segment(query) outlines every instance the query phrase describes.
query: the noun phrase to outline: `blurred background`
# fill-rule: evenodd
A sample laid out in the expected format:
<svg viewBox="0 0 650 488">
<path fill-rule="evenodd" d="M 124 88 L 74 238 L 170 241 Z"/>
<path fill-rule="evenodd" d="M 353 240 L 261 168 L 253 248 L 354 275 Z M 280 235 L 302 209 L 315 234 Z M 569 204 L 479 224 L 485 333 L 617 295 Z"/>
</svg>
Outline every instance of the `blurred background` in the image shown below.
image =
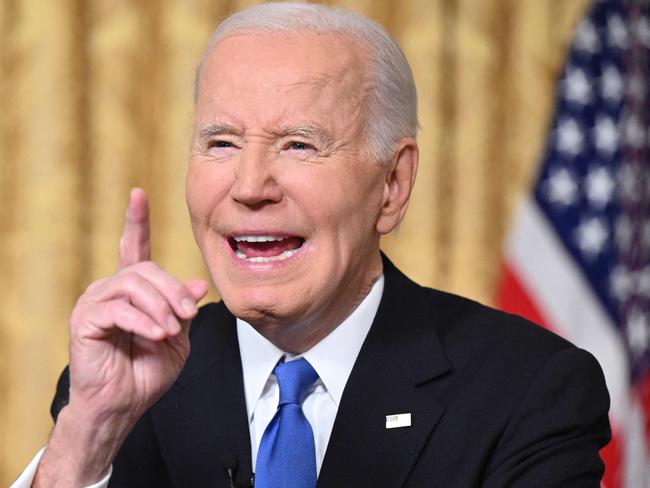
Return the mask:
<svg viewBox="0 0 650 488">
<path fill-rule="evenodd" d="M 192 238 L 184 201 L 184 177 L 191 125 L 193 72 L 213 28 L 230 12 L 258 2 L 239 0 L 0 0 L 0 486 L 9 485 L 45 441 L 52 426 L 48 411 L 56 379 L 67 361 L 67 319 L 74 302 L 90 282 L 115 271 L 119 236 L 131 186 L 145 187 L 151 198 L 153 258 L 179 278 L 207 277 Z M 412 64 L 419 95 L 421 165 L 410 209 L 400 229 L 382 243 L 387 254 L 415 281 L 494 305 L 506 235 L 515 211 L 528 194 L 536 176 L 554 110 L 554 91 L 575 28 L 589 6 L 587 0 L 345 0 L 326 2 L 360 12 L 378 21 L 397 39 Z"/>
</svg>

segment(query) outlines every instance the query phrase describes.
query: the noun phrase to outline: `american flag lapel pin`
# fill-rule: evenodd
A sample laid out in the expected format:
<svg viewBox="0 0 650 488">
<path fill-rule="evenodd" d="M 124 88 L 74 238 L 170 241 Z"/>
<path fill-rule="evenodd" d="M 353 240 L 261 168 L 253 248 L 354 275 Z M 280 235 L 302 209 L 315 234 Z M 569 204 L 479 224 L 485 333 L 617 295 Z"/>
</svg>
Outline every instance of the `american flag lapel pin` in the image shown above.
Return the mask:
<svg viewBox="0 0 650 488">
<path fill-rule="evenodd" d="M 406 427 L 411 427 L 411 413 L 403 413 L 401 414 L 386 415 L 386 429 L 390 429 Z"/>
</svg>

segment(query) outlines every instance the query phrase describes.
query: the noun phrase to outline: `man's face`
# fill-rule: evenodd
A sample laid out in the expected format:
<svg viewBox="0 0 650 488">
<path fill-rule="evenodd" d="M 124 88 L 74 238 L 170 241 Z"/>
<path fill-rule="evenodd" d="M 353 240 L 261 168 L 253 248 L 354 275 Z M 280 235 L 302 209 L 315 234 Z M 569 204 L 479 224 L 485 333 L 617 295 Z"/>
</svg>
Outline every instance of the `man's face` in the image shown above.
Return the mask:
<svg viewBox="0 0 650 488">
<path fill-rule="evenodd" d="M 294 34 L 237 34 L 219 41 L 204 64 L 196 110 L 193 141 L 187 180 L 187 198 L 194 234 L 219 293 L 232 312 L 272 336 L 280 327 L 302 331 L 309 342 L 336 326 L 358 304 L 381 271 L 377 222 L 385 196 L 386 168 L 370 158 L 364 135 L 364 105 L 368 83 L 362 49 L 344 35 Z"/>
</svg>

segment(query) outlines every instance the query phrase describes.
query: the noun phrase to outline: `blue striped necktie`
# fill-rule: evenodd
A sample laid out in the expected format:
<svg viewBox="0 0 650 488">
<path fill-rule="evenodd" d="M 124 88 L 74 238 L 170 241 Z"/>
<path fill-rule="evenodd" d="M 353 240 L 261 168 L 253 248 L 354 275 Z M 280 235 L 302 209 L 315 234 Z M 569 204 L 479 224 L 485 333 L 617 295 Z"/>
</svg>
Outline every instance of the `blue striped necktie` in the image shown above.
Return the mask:
<svg viewBox="0 0 650 488">
<path fill-rule="evenodd" d="M 280 363 L 273 369 L 279 385 L 280 397 L 278 408 L 274 417 L 267 427 L 261 440 L 257 457 L 255 479 L 255 488 L 314 488 L 316 484 L 316 467 L 313 431 L 301 408 L 301 404 L 308 390 L 319 377 L 307 360 L 302 359 Z"/>
</svg>

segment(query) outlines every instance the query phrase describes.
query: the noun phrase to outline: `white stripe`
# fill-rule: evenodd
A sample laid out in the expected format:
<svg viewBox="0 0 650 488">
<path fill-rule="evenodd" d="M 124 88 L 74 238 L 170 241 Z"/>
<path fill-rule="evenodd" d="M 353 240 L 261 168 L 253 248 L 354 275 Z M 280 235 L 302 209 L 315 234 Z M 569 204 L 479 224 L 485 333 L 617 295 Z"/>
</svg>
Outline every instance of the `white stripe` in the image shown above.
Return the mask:
<svg viewBox="0 0 650 488">
<path fill-rule="evenodd" d="M 624 459 L 623 458 L 624 482 L 623 486 L 632 488 L 639 487 L 650 487 L 650 454 L 646 444 L 644 418 L 644 413 L 642 407 L 638 401 L 632 400 L 630 411 L 627 417 L 625 437 L 626 437 Z"/>
</svg>

